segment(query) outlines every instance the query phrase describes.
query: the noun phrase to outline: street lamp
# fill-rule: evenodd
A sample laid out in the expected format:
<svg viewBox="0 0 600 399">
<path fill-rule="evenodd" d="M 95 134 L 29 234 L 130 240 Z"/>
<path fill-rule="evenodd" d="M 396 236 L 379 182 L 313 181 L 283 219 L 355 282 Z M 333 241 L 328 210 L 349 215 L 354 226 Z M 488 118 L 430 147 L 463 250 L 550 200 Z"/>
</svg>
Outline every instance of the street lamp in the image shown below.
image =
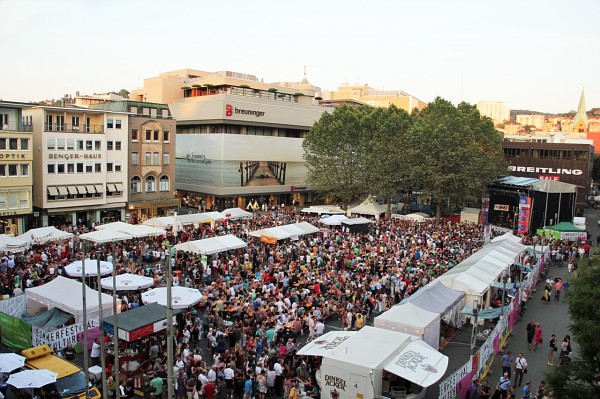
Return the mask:
<svg viewBox="0 0 600 399">
<path fill-rule="evenodd" d="M 503 286 L 502 297 L 502 304 L 501 315 L 504 316 L 505 298 L 506 284 L 508 280 L 509 277 L 507 272 L 505 271 L 504 270 L 502 277 Z"/>
<path fill-rule="evenodd" d="M 535 265 L 536 261 L 537 263 L 537 258 L 536 245 L 538 241 L 538 236 L 536 235 L 532 237 L 532 240 L 534 251 L 531 265 Z"/>
<path fill-rule="evenodd" d="M 477 336 L 478 330 L 478 314 L 481 308 L 481 304 L 479 304 L 479 299 L 475 297 L 473 304 L 473 311 L 474 321 L 472 326 L 471 343 L 471 354 L 476 345 Z"/>
</svg>

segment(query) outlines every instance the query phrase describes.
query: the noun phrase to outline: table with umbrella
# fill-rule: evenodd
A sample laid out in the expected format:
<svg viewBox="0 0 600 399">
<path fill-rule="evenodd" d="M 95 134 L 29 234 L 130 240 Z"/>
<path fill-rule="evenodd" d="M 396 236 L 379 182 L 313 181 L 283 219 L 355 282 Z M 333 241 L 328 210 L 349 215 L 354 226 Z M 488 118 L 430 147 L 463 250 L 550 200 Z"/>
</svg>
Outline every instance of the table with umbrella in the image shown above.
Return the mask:
<svg viewBox="0 0 600 399">
<path fill-rule="evenodd" d="M 37 370 L 26 370 L 13 374 L 11 374 L 7 381 L 7 384 L 19 390 L 27 389 L 31 389 L 31 395 L 33 398 L 33 390 L 37 388 L 41 388 L 45 386 L 56 382 L 58 374 L 45 369 L 41 369 Z"/>
<path fill-rule="evenodd" d="M 148 288 L 154 285 L 154 278 L 148 277 L 134 274 L 126 273 L 115 276 L 115 286 L 116 291 L 132 291 L 141 289 Z M 113 289 L 113 277 L 108 277 L 101 280 L 101 285 L 103 289 L 109 290 Z"/>
<path fill-rule="evenodd" d="M 196 289 L 177 286 L 173 286 L 172 289 L 172 309 L 185 309 L 194 306 L 202 300 L 202 293 Z M 142 300 L 145 304 L 152 303 L 157 303 L 164 306 L 167 306 L 167 287 L 160 287 L 148 291 L 142 294 Z"/>
<path fill-rule="evenodd" d="M 82 265 L 83 261 L 79 260 L 65 266 L 65 273 L 71 277 L 82 277 Z M 85 273 L 86 277 L 97 276 L 98 274 L 98 269 L 97 264 L 98 260 L 94 259 L 85 259 L 85 264 L 86 268 Z M 100 274 L 103 275 L 111 274 L 113 270 L 113 264 L 109 262 L 104 261 L 100 261 Z"/>
</svg>

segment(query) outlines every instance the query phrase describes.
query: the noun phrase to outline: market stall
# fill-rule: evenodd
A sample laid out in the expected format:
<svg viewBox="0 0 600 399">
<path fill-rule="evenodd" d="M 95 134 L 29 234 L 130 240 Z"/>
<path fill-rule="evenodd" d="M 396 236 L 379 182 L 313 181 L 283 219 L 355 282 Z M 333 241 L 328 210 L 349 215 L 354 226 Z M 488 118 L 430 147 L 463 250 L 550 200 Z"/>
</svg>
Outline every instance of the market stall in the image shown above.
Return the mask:
<svg viewBox="0 0 600 399">
<path fill-rule="evenodd" d="M 440 336 L 440 314 L 428 311 L 411 302 L 407 302 L 393 307 L 375 318 L 374 323 L 375 327 L 401 332 L 419 337 L 436 350 L 439 348 Z"/>
<path fill-rule="evenodd" d="M 31 229 L 22 234 L 17 237 L 20 240 L 25 242 L 29 245 L 42 245 L 48 242 L 55 241 L 64 240 L 72 238 L 73 234 L 58 229 L 53 226 L 48 227 L 43 227 L 39 228 Z"/>
<path fill-rule="evenodd" d="M 264 237 L 271 237 L 278 240 L 288 239 L 304 235 L 316 233 L 320 231 L 316 226 L 314 226 L 307 222 L 302 222 L 296 223 L 256 230 L 249 233 L 250 236 L 259 238 Z"/>
<path fill-rule="evenodd" d="M 371 224 L 375 222 L 371 220 L 363 217 L 359 217 L 355 218 L 351 218 L 341 222 L 343 232 L 344 231 L 351 232 L 351 233 L 358 232 L 364 232 L 368 231 L 370 223 Z"/>
<path fill-rule="evenodd" d="M 175 245 L 174 248 L 178 251 L 189 252 L 204 255 L 210 255 L 240 248 L 244 248 L 248 245 L 242 240 L 233 235 L 225 235 L 223 236 L 219 236 L 198 240 L 190 241 Z"/>
<path fill-rule="evenodd" d="M 544 237 L 550 238 L 554 238 L 560 240 L 567 240 L 572 241 L 583 240 L 587 240 L 587 234 L 586 230 L 575 227 L 572 223 L 566 222 L 562 222 L 552 226 L 546 226 L 542 229 L 538 229 L 537 234 Z"/>
</svg>

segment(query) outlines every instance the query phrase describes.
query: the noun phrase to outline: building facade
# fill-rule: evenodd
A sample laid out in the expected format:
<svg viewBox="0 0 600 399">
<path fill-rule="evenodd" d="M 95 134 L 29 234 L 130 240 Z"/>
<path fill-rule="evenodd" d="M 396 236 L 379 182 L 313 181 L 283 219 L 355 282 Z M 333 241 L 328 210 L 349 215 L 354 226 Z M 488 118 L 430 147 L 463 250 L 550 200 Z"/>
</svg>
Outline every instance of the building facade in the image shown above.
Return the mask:
<svg viewBox="0 0 600 399">
<path fill-rule="evenodd" d="M 36 106 L 24 110 L 23 114 L 33 124 L 33 145 L 34 149 L 33 170 L 33 207 L 38 217 L 36 221 L 39 226 L 58 225 L 90 225 L 94 222 L 104 222 L 125 219 L 125 206 L 127 201 L 128 131 L 128 113 L 68 107 Z"/>
<path fill-rule="evenodd" d="M 323 100 L 329 101 L 344 100 L 355 100 L 374 107 L 382 107 L 386 108 L 393 105 L 410 113 L 414 108 L 423 109 L 427 104 L 413 96 L 402 91 L 394 90 L 378 90 L 367 85 L 351 85 L 345 84 L 339 86 L 337 91 L 324 91 L 319 94 Z"/>
<path fill-rule="evenodd" d="M 170 114 L 169 107 L 165 104 L 131 101 L 112 101 L 93 105 L 92 108 L 129 113 L 129 133 L 128 186 L 128 200 L 126 210 L 126 219 L 134 223 L 142 222 L 150 218 L 169 215 L 173 211 L 178 208 L 180 201 L 175 195 L 175 164 L 176 142 L 176 123 Z"/>
<path fill-rule="evenodd" d="M 177 123 L 176 164 L 176 187 L 184 205 L 210 209 L 221 209 L 234 206 L 245 208 L 254 203 L 273 205 L 297 203 L 301 205 L 312 200 L 310 189 L 306 185 L 306 166 L 303 159 L 302 142 L 308 131 L 324 112 L 330 112 L 331 108 L 320 107 L 307 86 L 302 92 L 296 86 L 286 87 L 260 81 L 253 75 L 230 72 L 213 73 L 194 70 L 184 70 L 165 73 L 158 77 L 145 80 L 143 89 L 135 91 L 129 96 L 135 99 L 167 102 Z"/>
<path fill-rule="evenodd" d="M 553 180 L 573 184 L 578 186 L 576 203 L 577 209 L 581 211 L 585 208 L 587 199 L 591 188 L 594 150 L 594 145 L 588 144 L 561 142 L 556 143 L 548 142 L 503 141 L 503 147 L 505 158 L 509 163 L 509 174 L 514 176 Z"/>
<path fill-rule="evenodd" d="M 510 121 L 510 109 L 504 105 L 504 103 L 500 101 L 479 101 L 477 104 L 477 108 L 480 113 L 481 114 L 490 118 L 493 120 L 495 125 L 500 124 L 506 121 Z"/>
<path fill-rule="evenodd" d="M 30 120 L 23 118 L 23 110 L 30 106 L 26 104 L 0 101 L 0 234 L 16 235 L 21 234 L 31 227 L 32 218 L 33 153 L 32 124 Z"/>
</svg>

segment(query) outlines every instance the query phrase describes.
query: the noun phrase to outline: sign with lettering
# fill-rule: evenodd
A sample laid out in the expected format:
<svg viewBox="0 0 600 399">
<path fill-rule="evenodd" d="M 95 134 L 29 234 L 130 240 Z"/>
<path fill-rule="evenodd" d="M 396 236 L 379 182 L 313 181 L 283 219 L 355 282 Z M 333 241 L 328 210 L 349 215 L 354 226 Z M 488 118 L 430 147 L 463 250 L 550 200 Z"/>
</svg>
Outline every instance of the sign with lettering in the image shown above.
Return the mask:
<svg viewBox="0 0 600 399">
<path fill-rule="evenodd" d="M 25 154 L 13 153 L 0 153 L 0 159 L 25 159 Z"/>
<path fill-rule="evenodd" d="M 543 180 L 547 180 L 560 181 L 560 176 L 558 175 L 553 175 L 555 176 L 550 175 L 546 175 L 540 174 L 539 176 L 538 174 L 538 179 Z"/>
<path fill-rule="evenodd" d="M 539 173 L 543 174 L 556 175 L 576 175 L 578 176 L 583 174 L 583 171 L 579 169 L 555 168 L 549 167 L 536 167 L 514 166 L 510 165 L 509 168 L 509 172 Z"/>
<path fill-rule="evenodd" d="M 232 116 L 233 114 L 248 115 L 252 115 L 257 117 L 257 118 L 261 117 L 265 115 L 265 111 L 261 111 L 245 109 L 241 109 L 233 106 L 230 104 L 226 104 L 225 107 L 225 115 L 228 116 Z"/>
<path fill-rule="evenodd" d="M 345 391 L 347 385 L 346 380 L 343 379 L 339 377 L 329 375 L 325 375 L 325 386 L 328 386 L 336 388 Z"/>
<path fill-rule="evenodd" d="M 510 208 L 509 205 L 499 204 L 495 204 L 494 206 L 494 210 L 497 211 L 509 211 Z"/>
<path fill-rule="evenodd" d="M 69 344 L 74 345 L 82 340 L 83 332 L 83 323 L 77 323 L 52 331 L 47 331 L 32 325 L 32 346 L 35 346 L 47 344 L 52 348 L 63 349 Z M 98 321 L 94 320 L 88 320 L 88 330 L 98 326 Z"/>
<path fill-rule="evenodd" d="M 457 395 L 457 388 L 458 384 L 461 380 L 472 372 L 472 362 L 469 360 L 460 368 L 439 384 L 439 399 L 454 399 Z"/>
<path fill-rule="evenodd" d="M 88 153 L 80 154 L 76 153 L 49 153 L 48 156 L 49 159 L 58 160 L 77 160 L 79 159 L 84 160 L 101 159 L 103 154 L 99 153 L 94 154 Z"/>
</svg>

